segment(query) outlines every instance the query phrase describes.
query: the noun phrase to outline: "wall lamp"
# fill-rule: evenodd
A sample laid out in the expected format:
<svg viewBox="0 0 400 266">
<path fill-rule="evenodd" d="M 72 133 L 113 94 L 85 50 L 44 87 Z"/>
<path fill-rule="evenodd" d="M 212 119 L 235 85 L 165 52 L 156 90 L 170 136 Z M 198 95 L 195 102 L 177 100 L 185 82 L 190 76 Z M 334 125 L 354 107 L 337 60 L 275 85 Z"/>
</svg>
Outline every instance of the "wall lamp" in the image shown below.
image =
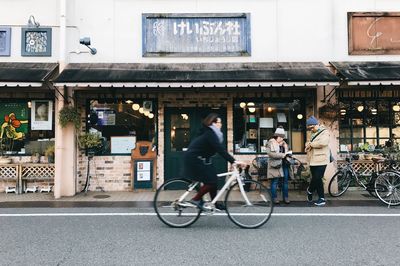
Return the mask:
<svg viewBox="0 0 400 266">
<path fill-rule="evenodd" d="M 94 55 L 97 53 L 97 49 L 92 47 L 90 47 L 91 43 L 90 37 L 84 37 L 80 39 L 80 44 L 84 45 L 89 49 L 91 54 Z"/>
<path fill-rule="evenodd" d="M 28 20 L 28 27 L 36 27 L 36 28 L 40 27 L 40 23 L 38 22 L 36 22 L 35 17 L 32 15 L 31 14 Z"/>
</svg>

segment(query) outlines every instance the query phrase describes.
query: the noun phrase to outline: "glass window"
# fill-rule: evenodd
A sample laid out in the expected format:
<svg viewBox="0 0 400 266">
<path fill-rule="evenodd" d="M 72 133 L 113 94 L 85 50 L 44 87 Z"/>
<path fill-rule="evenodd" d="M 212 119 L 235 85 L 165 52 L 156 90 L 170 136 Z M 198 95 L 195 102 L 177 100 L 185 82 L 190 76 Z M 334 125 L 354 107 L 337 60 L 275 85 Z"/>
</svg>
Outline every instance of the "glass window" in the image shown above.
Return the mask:
<svg viewBox="0 0 400 266">
<path fill-rule="evenodd" d="M 29 155 L 37 153 L 44 155 L 47 147 L 54 144 L 54 114 L 53 101 L 45 99 L 35 100 L 19 100 L 11 101 L 8 99 L 0 99 L 0 117 L 1 121 L 0 140 L 0 150 L 2 154 L 17 155 Z"/>
<path fill-rule="evenodd" d="M 175 114 L 171 115 L 171 130 L 170 128 L 171 136 L 171 151 L 183 151 L 189 146 L 190 140 L 190 118 L 187 114 L 181 113 L 183 114 Z"/>
<path fill-rule="evenodd" d="M 294 152 L 300 153 L 304 151 L 305 135 L 305 110 L 304 101 L 299 99 L 283 99 L 280 101 L 268 101 L 265 99 L 237 99 L 234 103 L 234 111 L 233 117 L 234 125 L 234 149 L 235 153 L 266 153 L 266 145 L 268 141 L 272 136 L 278 126 L 283 126 L 287 134 L 286 139 L 291 148 Z"/>
<path fill-rule="evenodd" d="M 340 115 L 339 126 L 339 141 L 342 147 L 349 146 L 351 151 L 358 151 L 360 146 L 366 143 L 371 144 L 379 148 L 384 146 L 389 139 L 391 139 L 394 133 L 395 138 L 399 138 L 400 129 L 400 109 L 399 100 L 387 99 L 370 99 L 354 101 L 350 99 L 340 99 L 340 106 L 346 106 L 347 112 Z"/>
<path fill-rule="evenodd" d="M 90 100 L 87 124 L 87 131 L 100 134 L 103 139 L 103 146 L 101 150 L 96 153 L 97 155 L 106 154 L 130 154 L 130 148 L 123 151 L 123 147 L 116 149 L 117 145 L 123 145 L 124 141 L 151 141 L 156 146 L 156 114 L 157 109 L 155 100 L 141 99 L 132 99 L 128 100 L 111 101 L 101 100 Z"/>
</svg>

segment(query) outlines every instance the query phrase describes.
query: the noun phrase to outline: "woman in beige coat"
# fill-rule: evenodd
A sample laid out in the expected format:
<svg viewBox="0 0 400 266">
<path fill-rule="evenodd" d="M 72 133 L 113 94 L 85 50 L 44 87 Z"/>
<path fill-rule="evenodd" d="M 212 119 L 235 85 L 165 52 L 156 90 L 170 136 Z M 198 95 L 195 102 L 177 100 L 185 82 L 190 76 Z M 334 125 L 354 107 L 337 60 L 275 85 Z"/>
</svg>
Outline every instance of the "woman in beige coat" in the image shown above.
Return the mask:
<svg viewBox="0 0 400 266">
<path fill-rule="evenodd" d="M 310 141 L 306 143 L 305 151 L 307 154 L 309 162 L 311 174 L 311 180 L 309 186 L 307 190 L 307 198 L 308 202 L 312 202 L 313 198 L 313 192 L 317 190 L 318 200 L 314 204 L 318 206 L 324 206 L 326 202 L 324 196 L 323 176 L 327 165 L 330 161 L 330 150 L 328 145 L 330 137 L 328 130 L 324 127 L 319 125 L 318 120 L 312 115 L 306 122 L 307 129 L 312 131 Z"/>
<path fill-rule="evenodd" d="M 282 127 L 278 127 L 275 132 L 272 138 L 269 140 L 266 148 L 269 159 L 268 160 L 268 167 L 267 178 L 271 180 L 271 193 L 272 199 L 276 204 L 280 202 L 277 198 L 277 186 L 280 178 L 283 178 L 282 191 L 283 196 L 283 200 L 286 204 L 290 203 L 288 196 L 288 182 L 290 175 L 291 177 L 290 168 L 288 162 L 285 158 L 288 154 L 291 154 L 287 144 L 284 140 L 285 136 L 285 132 Z"/>
</svg>

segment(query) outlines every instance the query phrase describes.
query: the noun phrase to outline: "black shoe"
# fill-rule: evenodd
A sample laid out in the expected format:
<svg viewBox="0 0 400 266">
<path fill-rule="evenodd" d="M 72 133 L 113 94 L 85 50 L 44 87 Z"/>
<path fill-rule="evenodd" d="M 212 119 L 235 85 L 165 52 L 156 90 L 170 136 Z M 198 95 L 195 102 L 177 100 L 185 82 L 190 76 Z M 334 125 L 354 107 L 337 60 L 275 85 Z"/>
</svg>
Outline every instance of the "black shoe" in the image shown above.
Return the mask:
<svg viewBox="0 0 400 266">
<path fill-rule="evenodd" d="M 191 200 L 188 202 L 194 205 L 201 210 L 205 210 L 203 209 L 204 201 L 202 200 L 192 200 L 194 199 Z"/>
<path fill-rule="evenodd" d="M 215 208 L 222 211 L 225 210 L 226 210 L 226 208 L 225 204 L 221 203 L 216 202 L 218 203 L 215 204 Z"/>
<path fill-rule="evenodd" d="M 309 192 L 308 187 L 306 191 L 307 195 L 307 201 L 310 203 L 314 202 L 313 201 L 313 193 Z"/>
</svg>

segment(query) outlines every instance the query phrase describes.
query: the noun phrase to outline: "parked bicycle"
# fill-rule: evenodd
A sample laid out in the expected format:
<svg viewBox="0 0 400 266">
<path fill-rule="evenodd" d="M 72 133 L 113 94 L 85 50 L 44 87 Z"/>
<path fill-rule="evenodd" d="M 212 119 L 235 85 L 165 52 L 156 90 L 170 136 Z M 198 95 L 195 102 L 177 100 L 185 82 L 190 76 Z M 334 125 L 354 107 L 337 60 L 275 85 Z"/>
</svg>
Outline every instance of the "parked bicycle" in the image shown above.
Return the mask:
<svg viewBox="0 0 400 266">
<path fill-rule="evenodd" d="M 353 180 L 373 196 L 378 198 L 382 202 L 390 206 L 400 205 L 400 172 L 393 167 L 398 163 L 392 159 L 382 158 L 373 158 L 374 163 L 386 164 L 388 167 L 378 172 L 374 169 L 371 174 L 357 173 L 353 167 L 351 157 L 347 157 L 345 165 L 337 171 L 331 179 L 328 188 L 329 194 L 333 197 L 339 197 L 345 193 Z"/>
<path fill-rule="evenodd" d="M 329 183 L 328 189 L 329 193 L 332 197 L 338 197 L 344 194 L 348 189 L 352 181 L 354 181 L 361 187 L 367 191 L 372 196 L 376 197 L 375 193 L 374 182 L 376 178 L 376 172 L 374 171 L 370 174 L 361 173 L 357 173 L 354 168 L 352 163 L 352 159 L 351 155 L 345 158 L 346 162 L 344 166 L 338 169 L 331 179 Z"/>
<path fill-rule="evenodd" d="M 203 211 L 188 201 L 196 194 L 196 190 L 200 187 L 200 182 L 190 180 L 182 178 L 173 179 L 165 182 L 162 186 L 158 188 L 154 198 L 154 209 L 159 219 L 165 224 L 171 227 L 176 227 L 180 228 L 189 226 L 198 220 L 202 211 L 209 215 L 215 214 L 218 210 L 215 208 L 215 204 L 223 195 L 226 191 L 225 199 L 226 213 L 231 221 L 240 227 L 245 228 L 257 228 L 265 224 L 270 218 L 273 211 L 273 204 L 269 190 L 259 182 L 251 179 L 247 179 L 239 173 L 239 169 L 235 166 L 233 171 L 220 174 L 217 176 L 221 177 L 230 176 L 225 184 L 212 201 L 206 201 L 203 206 Z"/>
</svg>

